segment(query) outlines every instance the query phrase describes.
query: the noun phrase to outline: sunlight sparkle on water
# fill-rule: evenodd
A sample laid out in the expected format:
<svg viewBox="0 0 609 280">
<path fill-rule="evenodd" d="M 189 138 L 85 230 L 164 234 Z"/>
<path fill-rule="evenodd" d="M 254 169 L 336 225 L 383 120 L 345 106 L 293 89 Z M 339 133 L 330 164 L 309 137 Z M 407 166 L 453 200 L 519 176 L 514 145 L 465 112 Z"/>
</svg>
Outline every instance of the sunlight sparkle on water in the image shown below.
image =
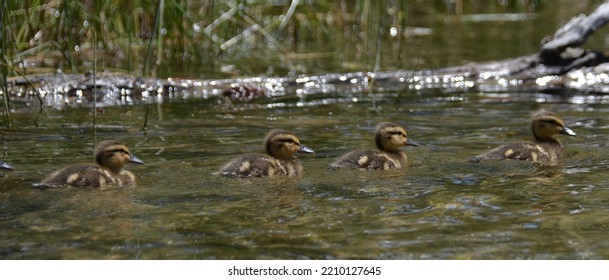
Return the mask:
<svg viewBox="0 0 609 280">
<path fill-rule="evenodd" d="M 193 25 L 192 26 L 194 31 L 198 33 L 201 31 L 201 25 L 198 23 L 193 23 Z"/>
<path fill-rule="evenodd" d="M 398 33 L 398 31 L 396 27 L 391 27 L 390 30 L 390 34 L 392 37 L 396 37 Z"/>
</svg>

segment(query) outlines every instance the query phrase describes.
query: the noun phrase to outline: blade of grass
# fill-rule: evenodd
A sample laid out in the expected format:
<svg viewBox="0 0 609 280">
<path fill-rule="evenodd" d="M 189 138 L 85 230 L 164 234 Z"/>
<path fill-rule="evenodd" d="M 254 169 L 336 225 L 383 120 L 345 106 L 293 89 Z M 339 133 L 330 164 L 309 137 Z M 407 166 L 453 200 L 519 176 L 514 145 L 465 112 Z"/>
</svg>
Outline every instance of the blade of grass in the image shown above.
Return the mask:
<svg viewBox="0 0 609 280">
<path fill-rule="evenodd" d="M 158 35 L 159 21 L 160 23 L 159 17 L 161 14 L 160 8 L 161 10 L 164 1 L 160 0 L 158 5 L 157 6 L 157 7 L 154 24 L 152 35 L 150 37 L 148 41 L 147 47 L 144 59 L 144 66 L 142 72 L 142 77 L 146 76 L 147 72 L 148 74 L 149 60 L 150 54 L 152 50 L 152 42 L 155 36 L 160 36 Z"/>
<path fill-rule="evenodd" d="M 160 24 L 162 15 L 162 11 L 164 4 L 164 0 L 160 0 L 158 6 L 157 4 L 157 8 L 154 25 L 153 33 L 149 40 L 146 53 L 145 60 L 144 59 L 145 64 L 142 76 L 144 76 L 147 71 L 148 65 L 148 58 L 150 54 L 151 49 L 152 41 L 155 35 L 160 37 L 159 30 L 161 26 Z M 147 135 L 147 131 L 148 119 L 150 108 L 150 102 L 148 102 L 146 109 L 144 122 L 142 130 L 144 131 L 144 135 Z M 158 39 L 156 44 L 161 44 L 162 40 Z M 156 51 L 160 54 L 160 49 Z"/>
<path fill-rule="evenodd" d="M 93 138 L 96 139 L 96 128 L 97 118 L 96 120 L 97 112 L 97 84 L 96 80 L 97 70 L 97 32 L 94 28 L 93 33 L 93 61 L 94 59 L 93 68 L 93 122 L 93 128 L 92 134 L 93 132 Z"/>
<path fill-rule="evenodd" d="M 164 27 L 163 22 L 165 6 L 165 0 L 160 0 L 159 2 L 158 15 L 157 19 L 159 23 L 154 25 L 158 28 L 158 29 L 156 33 L 157 37 L 157 50 L 156 48 L 157 54 L 157 58 L 155 62 L 157 66 L 162 63 L 163 52 L 163 48 L 162 39 L 164 35 L 163 32 Z M 155 67 L 155 70 L 159 68 Z M 158 76 L 156 74 L 156 72 L 154 76 Z"/>
<path fill-rule="evenodd" d="M 376 23 L 375 29 L 376 49 L 376 55 L 375 64 L 372 72 L 379 72 L 381 67 L 382 51 L 383 33 L 382 29 L 383 29 L 385 25 L 383 13 L 384 13 L 383 5 L 383 1 L 377 1 L 377 14 L 378 18 L 373 21 Z"/>
<path fill-rule="evenodd" d="M 75 65 L 73 50 L 74 52 L 74 43 L 73 24 L 75 21 L 73 15 L 73 9 L 70 0 L 64 0 L 64 7 L 66 15 L 66 21 L 64 21 L 65 26 L 64 27 L 67 34 L 67 38 L 68 42 L 66 47 L 68 56 L 67 56 L 72 72 L 73 73 L 77 73 L 76 64 Z"/>
<path fill-rule="evenodd" d="M 6 2 L 2 1 L 0 5 L 0 36 L 1 40 L 0 51 L 0 58 L 3 62 L 0 68 L 0 83 L 2 87 L 3 91 L 3 108 L 4 112 L 3 116 L 5 128 L 10 128 L 11 124 L 10 118 L 10 114 L 8 90 L 7 77 L 8 69 L 8 61 L 6 53 L 6 47 L 5 12 Z"/>
<path fill-rule="evenodd" d="M 260 34 L 266 39 L 278 50 L 284 54 L 289 54 L 289 49 L 277 40 L 267 31 L 273 28 L 281 23 L 281 20 L 278 19 L 270 25 L 263 28 L 251 17 L 243 10 L 238 10 L 240 15 L 243 19 L 249 26 L 246 30 L 222 44 L 220 48 L 223 50 L 225 50 L 232 45 L 239 41 L 247 38 L 252 35 L 248 34 L 250 30 L 256 31 Z M 235 6 L 227 3 L 231 7 Z"/>
<path fill-rule="evenodd" d="M 278 28 L 278 31 L 283 31 L 292 17 L 296 9 L 299 4 L 299 0 L 292 0 L 292 2 L 289 8 L 280 24 Z"/>
</svg>

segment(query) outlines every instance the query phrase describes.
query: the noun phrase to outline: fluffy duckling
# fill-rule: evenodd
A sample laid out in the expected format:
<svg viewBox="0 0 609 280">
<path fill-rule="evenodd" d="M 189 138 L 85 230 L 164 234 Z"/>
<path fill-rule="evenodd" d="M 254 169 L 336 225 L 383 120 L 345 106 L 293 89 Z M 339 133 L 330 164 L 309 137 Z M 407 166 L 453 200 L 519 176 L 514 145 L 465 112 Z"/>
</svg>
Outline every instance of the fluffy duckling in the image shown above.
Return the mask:
<svg viewBox="0 0 609 280">
<path fill-rule="evenodd" d="M 542 165 L 556 165 L 561 157 L 563 152 L 563 145 L 554 137 L 558 134 L 564 134 L 570 136 L 576 136 L 576 133 L 565 125 L 563 120 L 555 113 L 544 111 L 534 113 L 531 126 L 535 142 L 520 142 L 504 145 L 473 158 L 472 161 L 476 162 L 486 159 L 512 159 L 530 161 Z"/>
<path fill-rule="evenodd" d="M 99 143 L 95 151 L 96 164 L 81 164 L 69 166 L 56 171 L 51 174 L 40 183 L 34 185 L 34 187 L 59 187 L 63 186 L 82 187 L 104 187 L 110 185 L 125 187 L 130 186 L 135 184 L 135 177 L 133 173 L 122 169 L 125 164 L 130 163 L 142 164 L 145 163 L 130 153 L 127 147 L 119 142 L 111 140 L 107 140 Z"/>
<path fill-rule="evenodd" d="M 420 145 L 408 138 L 405 129 L 396 123 L 384 122 L 377 125 L 375 136 L 375 140 L 378 150 L 356 150 L 341 156 L 338 160 L 331 164 L 332 169 L 342 168 L 346 167 L 373 170 L 398 169 L 407 166 L 407 155 L 399 150 L 403 146 L 416 146 Z"/>
<path fill-rule="evenodd" d="M 0 162 L 0 169 L 10 170 L 11 171 L 15 169 L 9 164 L 5 162 L 1 161 Z"/>
<path fill-rule="evenodd" d="M 227 176 L 243 178 L 246 177 L 286 176 L 298 176 L 302 174 L 303 169 L 301 163 L 293 157 L 295 153 L 314 153 L 314 151 L 302 145 L 297 137 L 292 133 L 287 130 L 276 129 L 269 132 L 265 139 L 265 148 L 268 155 L 260 154 L 254 154 L 244 155 L 235 159 L 228 163 L 221 169 L 220 174 Z"/>
</svg>

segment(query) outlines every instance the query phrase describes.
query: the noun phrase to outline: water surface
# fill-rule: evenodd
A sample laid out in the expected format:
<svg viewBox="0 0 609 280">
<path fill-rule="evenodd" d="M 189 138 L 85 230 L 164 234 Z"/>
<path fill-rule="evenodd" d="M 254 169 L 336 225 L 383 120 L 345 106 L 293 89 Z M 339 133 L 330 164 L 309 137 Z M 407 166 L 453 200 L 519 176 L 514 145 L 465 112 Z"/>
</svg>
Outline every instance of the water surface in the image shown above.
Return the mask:
<svg viewBox="0 0 609 280">
<path fill-rule="evenodd" d="M 607 110 L 605 104 L 567 102 L 569 94 L 563 96 L 523 93 L 516 99 L 505 95 L 482 94 L 444 95 L 440 93 L 426 95 L 383 93 L 349 98 L 337 93 L 334 99 L 325 95 L 315 100 L 286 99 L 273 105 L 226 105 L 223 100 L 183 101 L 150 106 L 147 135 L 140 130 L 144 122 L 145 106 L 106 108 L 98 113 L 98 122 L 110 126 L 97 131 L 97 140 L 116 139 L 126 142 L 145 165 L 127 167 L 138 175 L 139 185 L 133 188 L 35 190 L 29 186 L 62 164 L 92 161 L 93 136 L 84 116 L 90 116 L 89 108 L 19 114 L 20 127 L 3 135 L 5 160 L 13 164 L 18 171 L 2 173 L 0 204 L 0 255 L 6 259 L 342 259 L 583 259 L 609 257 L 609 243 L 606 238 L 609 189 L 607 172 Z M 556 168 L 540 168 L 521 162 L 468 163 L 469 158 L 502 143 L 530 139 L 529 114 L 539 108 L 558 112 L 579 136 L 561 138 L 566 147 L 565 164 Z M 241 154 L 262 152 L 262 139 L 271 127 L 288 129 L 300 136 L 302 143 L 316 150 L 316 157 L 301 157 L 306 173 L 300 178 L 233 179 L 211 175 L 224 163 Z M 337 156 L 353 148 L 372 147 L 374 126 L 381 121 L 395 121 L 407 127 L 409 136 L 423 145 L 404 149 L 412 161 L 408 170 L 386 172 L 360 171 L 330 171 L 327 167 Z M 318 105 L 299 106 L 303 101 Z"/>
<path fill-rule="evenodd" d="M 94 114 L 87 106 L 65 106 L 60 110 L 48 107 L 39 113 L 36 100 L 13 102 L 12 128 L 1 133 L 2 159 L 12 164 L 17 171 L 0 173 L 0 259 L 609 259 L 609 176 L 607 171 L 609 122 L 607 96 L 571 92 L 463 93 L 433 89 L 420 91 L 348 92 L 338 90 L 307 95 L 283 96 L 231 103 L 220 97 L 159 99 L 153 104 L 130 103 L 98 108 L 95 114 L 96 136 L 92 129 Z M 276 50 L 267 47 L 212 66 L 195 61 L 163 62 L 159 77 L 226 78 L 217 67 L 231 64 L 251 76 L 289 76 L 371 71 L 378 62 L 381 71 L 429 69 L 516 57 L 537 52 L 540 40 L 584 8 L 554 1 L 542 4 L 538 11 L 477 9 L 463 16 L 419 12 L 413 5 L 406 26 L 423 28 L 424 34 L 401 38 L 383 37 L 377 52 L 348 41 L 326 48 L 304 42 L 294 51 L 324 55 L 305 55 L 287 60 L 277 58 Z M 75 162 L 92 162 L 94 142 L 113 138 L 124 142 L 147 164 L 127 166 L 138 176 L 138 186 L 131 188 L 34 190 L 30 186 L 58 167 Z M 523 162 L 505 161 L 473 164 L 468 159 L 503 143 L 530 139 L 530 113 L 542 109 L 558 112 L 579 136 L 559 138 L 566 145 L 564 164 L 553 168 L 539 168 Z M 300 157 L 306 173 L 300 178 L 234 179 L 211 175 L 225 163 L 241 154 L 263 152 L 262 139 L 271 128 L 291 129 L 317 155 Z M 330 171 L 327 166 L 340 155 L 354 148 L 373 147 L 374 126 L 383 121 L 397 122 L 408 128 L 408 135 L 422 146 L 404 148 L 411 161 L 410 168 L 398 171 Z M 605 37 L 596 35 L 587 46 L 596 49 L 606 49 Z M 517 19 L 494 20 L 488 13 L 512 12 Z M 115 60 L 102 62 L 99 67 L 116 67 Z"/>
</svg>

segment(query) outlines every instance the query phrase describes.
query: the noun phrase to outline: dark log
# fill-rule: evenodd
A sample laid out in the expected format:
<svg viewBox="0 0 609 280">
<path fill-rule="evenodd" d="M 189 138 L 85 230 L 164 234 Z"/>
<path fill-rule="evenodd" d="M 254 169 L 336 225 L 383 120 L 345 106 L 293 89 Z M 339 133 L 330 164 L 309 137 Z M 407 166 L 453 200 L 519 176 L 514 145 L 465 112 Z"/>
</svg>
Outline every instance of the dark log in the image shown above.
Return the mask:
<svg viewBox="0 0 609 280">
<path fill-rule="evenodd" d="M 568 48 L 582 45 L 594 32 L 606 24 L 609 20 L 609 1 L 600 6 L 588 16 L 582 14 L 572 19 L 555 33 L 552 37 L 544 39 L 540 52 L 541 62 L 546 65 L 564 65 L 564 59 L 562 55 Z"/>
</svg>

